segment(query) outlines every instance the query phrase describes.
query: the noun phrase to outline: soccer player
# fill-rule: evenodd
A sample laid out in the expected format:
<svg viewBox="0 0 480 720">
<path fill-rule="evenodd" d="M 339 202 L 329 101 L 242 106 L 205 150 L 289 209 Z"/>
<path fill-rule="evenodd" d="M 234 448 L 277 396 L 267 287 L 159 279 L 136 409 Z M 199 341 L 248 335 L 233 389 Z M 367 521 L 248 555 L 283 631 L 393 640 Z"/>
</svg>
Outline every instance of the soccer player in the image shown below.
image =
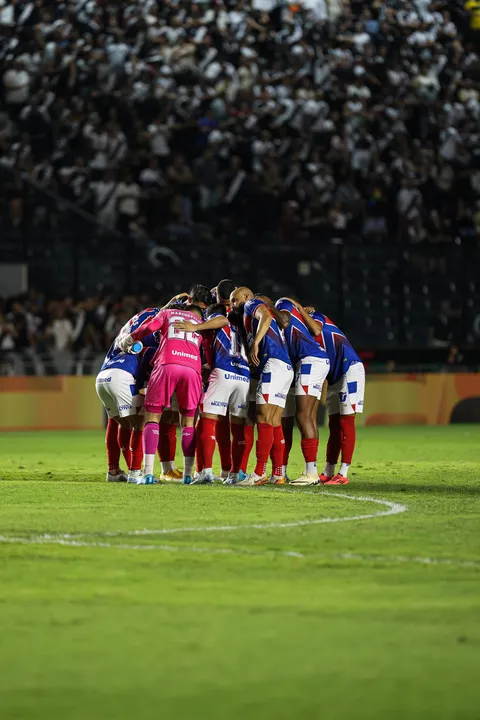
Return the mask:
<svg viewBox="0 0 480 720">
<path fill-rule="evenodd" d="M 162 415 L 159 428 L 159 454 L 162 466 L 162 479 L 167 481 L 178 482 L 182 480 L 183 474 L 175 468 L 175 461 L 177 442 L 177 428 L 179 424 L 179 416 L 177 400 L 175 394 L 171 402 L 171 406 L 165 409 Z M 211 301 L 210 292 L 206 286 L 199 284 L 194 284 L 188 292 L 183 292 L 173 297 L 164 307 L 166 309 L 172 309 L 177 308 L 186 309 L 192 304 L 204 309 L 209 305 Z"/>
<path fill-rule="evenodd" d="M 216 430 L 219 418 L 225 418 L 229 412 L 233 441 L 231 448 L 231 457 L 228 464 L 228 476 L 224 480 L 226 484 L 236 484 L 244 451 L 244 427 L 247 408 L 250 374 L 247 357 L 241 334 L 238 329 L 227 320 L 225 305 L 216 304 L 207 309 L 205 321 L 196 327 L 197 332 L 202 332 L 204 339 L 203 346 L 208 364 L 211 369 L 202 405 L 198 429 L 198 441 L 202 448 L 202 457 L 203 467 L 193 483 L 200 484 L 213 482 L 215 478 L 212 469 L 212 463 L 215 446 Z M 193 326 L 186 322 L 179 322 L 175 324 L 178 329 L 191 331 Z M 229 427 L 228 420 L 223 423 Z"/>
<path fill-rule="evenodd" d="M 139 393 L 148 374 L 143 357 L 145 353 L 137 355 L 125 353 L 120 349 L 119 344 L 122 339 L 149 321 L 159 312 L 159 308 L 147 308 L 130 319 L 120 331 L 106 356 L 96 380 L 96 391 L 108 415 L 106 434 L 106 444 L 108 465 L 107 482 L 137 481 L 141 477 L 143 417 L 140 413 L 143 403 L 143 396 Z M 128 476 L 119 469 L 119 461 L 120 449 L 129 469 Z M 152 335 L 148 340 L 149 349 L 157 346 L 157 339 Z"/>
<path fill-rule="evenodd" d="M 256 464 L 254 472 L 248 475 L 239 485 L 262 485 L 270 481 L 265 470 L 272 448 L 273 454 L 272 482 L 276 484 L 285 484 L 285 477 L 282 473 L 284 446 L 284 440 L 282 426 L 282 414 L 285 407 L 286 398 L 293 379 L 293 372 L 290 359 L 282 334 L 272 311 L 261 297 L 254 297 L 252 291 L 246 287 L 239 287 L 231 295 L 231 306 L 234 311 L 243 311 L 244 323 L 247 334 L 250 361 L 260 372 L 256 396 L 256 417 L 258 436 L 256 447 Z"/>
<path fill-rule="evenodd" d="M 223 416 L 219 416 L 216 426 L 216 437 L 221 463 L 221 479 L 227 479 L 230 473 L 231 459 L 231 447 L 230 424 L 228 412 Z M 225 307 L 228 312 L 230 303 L 230 294 L 235 289 L 235 285 L 230 279 L 224 279 L 219 282 L 216 287 L 211 290 L 212 300 L 214 304 L 216 303 Z"/>
<path fill-rule="evenodd" d="M 330 361 L 330 369 L 327 377 L 328 385 L 326 404 L 329 421 L 329 437 L 327 445 L 325 469 L 320 476 L 321 483 L 327 485 L 341 485 L 348 484 L 348 472 L 352 459 L 356 441 L 355 420 L 356 413 L 363 413 L 365 386 L 365 372 L 363 364 L 343 332 L 326 316 L 311 307 L 304 308 L 316 323 L 316 340 L 327 354 Z M 341 463 L 338 473 L 334 472 L 341 452 Z"/>
<path fill-rule="evenodd" d="M 164 408 L 170 406 L 172 396 L 175 392 L 178 400 L 182 431 L 182 448 L 184 459 L 183 484 L 191 484 L 195 454 L 195 436 L 194 419 L 202 390 L 201 379 L 200 334 L 196 332 L 188 332 L 176 329 L 175 322 L 186 319 L 195 325 L 201 323 L 202 311 L 198 306 L 190 305 L 188 310 L 163 309 L 154 318 L 121 341 L 120 347 L 126 351 L 136 342 L 154 332 L 159 332 L 159 346 L 153 361 L 153 368 L 148 385 L 144 405 L 146 414 L 143 436 L 144 464 L 144 484 L 152 484 L 159 481 L 153 475 L 155 454 L 158 443 L 159 424 Z"/>
<path fill-rule="evenodd" d="M 324 382 L 328 374 L 330 362 L 327 354 L 316 341 L 312 333 L 317 331 L 316 323 L 301 305 L 290 299 L 285 297 L 278 300 L 275 305 L 275 317 L 284 331 L 285 339 L 289 354 L 295 369 L 295 396 L 296 418 L 301 434 L 301 447 L 305 462 L 305 470 L 299 478 L 290 483 L 294 485 L 313 485 L 319 482 L 317 467 L 318 441 L 317 410 Z"/>
</svg>

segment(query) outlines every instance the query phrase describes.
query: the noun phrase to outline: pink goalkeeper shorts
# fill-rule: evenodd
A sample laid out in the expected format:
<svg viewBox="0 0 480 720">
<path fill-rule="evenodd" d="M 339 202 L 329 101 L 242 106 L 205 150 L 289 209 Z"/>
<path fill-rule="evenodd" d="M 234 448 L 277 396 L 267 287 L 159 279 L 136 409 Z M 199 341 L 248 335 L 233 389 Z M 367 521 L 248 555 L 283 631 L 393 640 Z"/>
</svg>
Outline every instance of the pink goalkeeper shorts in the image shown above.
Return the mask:
<svg viewBox="0 0 480 720">
<path fill-rule="evenodd" d="M 160 414 L 165 407 L 170 407 L 172 395 L 176 393 L 180 414 L 193 416 L 198 406 L 202 390 L 201 376 L 192 368 L 180 365 L 168 364 L 155 367 L 149 380 L 145 400 L 144 408 L 146 412 Z"/>
</svg>

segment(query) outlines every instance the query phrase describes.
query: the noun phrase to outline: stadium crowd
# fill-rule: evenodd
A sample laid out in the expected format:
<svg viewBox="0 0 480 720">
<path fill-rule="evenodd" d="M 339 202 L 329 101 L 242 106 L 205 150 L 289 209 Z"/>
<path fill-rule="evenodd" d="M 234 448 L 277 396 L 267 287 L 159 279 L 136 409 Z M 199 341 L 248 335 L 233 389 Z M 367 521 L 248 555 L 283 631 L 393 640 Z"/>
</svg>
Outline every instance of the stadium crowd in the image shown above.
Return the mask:
<svg viewBox="0 0 480 720">
<path fill-rule="evenodd" d="M 23 2 L 0 0 L 0 83 L 3 102 L 0 117 L 0 166 L 7 172 L 6 219 L 19 234 L 31 223 L 54 223 L 59 204 L 55 199 L 43 209 L 29 207 L 29 191 L 32 183 L 94 214 L 103 225 L 121 232 L 143 228 L 154 238 L 168 224 L 187 234 L 197 221 L 231 228 L 240 222 L 259 231 L 276 233 L 276 240 L 290 245 L 309 238 L 342 241 L 354 235 L 377 242 L 424 242 L 440 247 L 457 237 L 476 242 L 480 235 L 480 63 L 474 22 L 463 2 L 448 0 L 354 0 L 331 3 L 321 0 L 301 0 L 293 5 L 267 0 L 133 0 L 129 2 L 84 0 Z"/>
</svg>

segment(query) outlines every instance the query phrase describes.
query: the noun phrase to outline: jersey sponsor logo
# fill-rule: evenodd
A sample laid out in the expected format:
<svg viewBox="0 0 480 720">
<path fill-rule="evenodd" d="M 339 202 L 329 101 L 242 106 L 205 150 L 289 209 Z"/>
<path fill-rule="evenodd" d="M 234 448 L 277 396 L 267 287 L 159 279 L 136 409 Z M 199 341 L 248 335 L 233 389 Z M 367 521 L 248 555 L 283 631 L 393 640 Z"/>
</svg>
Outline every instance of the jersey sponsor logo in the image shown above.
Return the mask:
<svg viewBox="0 0 480 720">
<path fill-rule="evenodd" d="M 282 399 L 286 399 L 286 395 L 281 393 L 277 393 L 276 392 L 275 397 Z"/>
<path fill-rule="evenodd" d="M 237 409 L 245 410 L 247 407 L 247 405 L 245 404 L 238 404 L 237 407 Z M 245 444 L 245 442 L 241 443 L 241 442 L 238 444 Z"/>
<path fill-rule="evenodd" d="M 106 377 L 108 378 L 97 378 L 97 383 L 107 383 L 111 382 L 111 377 Z"/>
<path fill-rule="evenodd" d="M 244 364 L 243 364 L 239 362 L 235 362 L 231 361 L 232 368 L 233 367 L 235 367 L 241 369 L 246 369 L 247 367 L 246 363 Z"/>
<path fill-rule="evenodd" d="M 340 392 L 339 394 L 340 402 L 345 403 L 347 399 L 347 393 L 345 392 Z"/>
<path fill-rule="evenodd" d="M 228 402 L 214 401 L 209 404 L 213 407 L 228 407 Z"/>
<path fill-rule="evenodd" d="M 130 404 L 126 404 L 128 405 L 122 405 L 118 407 L 118 409 L 119 411 L 132 409 L 133 406 Z"/>
<path fill-rule="evenodd" d="M 182 351 L 172 350 L 172 355 L 176 356 L 189 358 L 193 360 L 198 360 L 198 355 L 195 355 L 188 353 Z"/>
<path fill-rule="evenodd" d="M 244 382 L 249 383 L 249 379 L 245 377 L 239 375 L 233 374 L 229 374 L 225 373 L 224 378 L 224 379 L 229 380 L 241 381 Z"/>
</svg>

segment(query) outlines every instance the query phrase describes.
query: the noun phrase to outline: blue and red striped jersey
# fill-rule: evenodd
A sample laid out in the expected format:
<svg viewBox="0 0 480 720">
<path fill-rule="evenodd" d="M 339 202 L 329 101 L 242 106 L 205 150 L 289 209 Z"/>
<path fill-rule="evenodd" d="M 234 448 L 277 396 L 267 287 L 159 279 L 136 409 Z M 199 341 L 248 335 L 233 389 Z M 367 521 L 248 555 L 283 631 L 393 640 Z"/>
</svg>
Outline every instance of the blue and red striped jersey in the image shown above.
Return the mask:
<svg viewBox="0 0 480 720">
<path fill-rule="evenodd" d="M 315 311 L 310 314 L 313 319 L 322 324 L 322 333 L 315 338 L 322 348 L 327 354 L 330 361 L 330 371 L 327 377 L 329 384 L 334 384 L 345 374 L 351 365 L 361 361 L 359 357 L 343 332 L 337 327 L 333 321 L 321 313 Z"/>
<path fill-rule="evenodd" d="M 291 362 L 282 332 L 278 326 L 273 314 L 264 301 L 258 298 L 253 298 L 245 304 L 244 311 L 244 321 L 249 347 L 253 344 L 258 329 L 259 321 L 256 315 L 257 311 L 260 306 L 266 307 L 272 317 L 272 321 L 268 330 L 261 342 L 259 347 L 260 371 L 268 360 L 272 358 L 279 359 L 290 366 Z"/>
<path fill-rule="evenodd" d="M 316 340 L 305 323 L 299 311 L 291 301 L 285 298 L 281 298 L 276 302 L 275 307 L 280 311 L 287 311 L 290 315 L 290 323 L 288 327 L 284 329 L 285 340 L 291 360 L 296 365 L 298 362 L 306 357 L 316 357 L 325 359 L 329 358 L 326 352 Z"/>
</svg>

